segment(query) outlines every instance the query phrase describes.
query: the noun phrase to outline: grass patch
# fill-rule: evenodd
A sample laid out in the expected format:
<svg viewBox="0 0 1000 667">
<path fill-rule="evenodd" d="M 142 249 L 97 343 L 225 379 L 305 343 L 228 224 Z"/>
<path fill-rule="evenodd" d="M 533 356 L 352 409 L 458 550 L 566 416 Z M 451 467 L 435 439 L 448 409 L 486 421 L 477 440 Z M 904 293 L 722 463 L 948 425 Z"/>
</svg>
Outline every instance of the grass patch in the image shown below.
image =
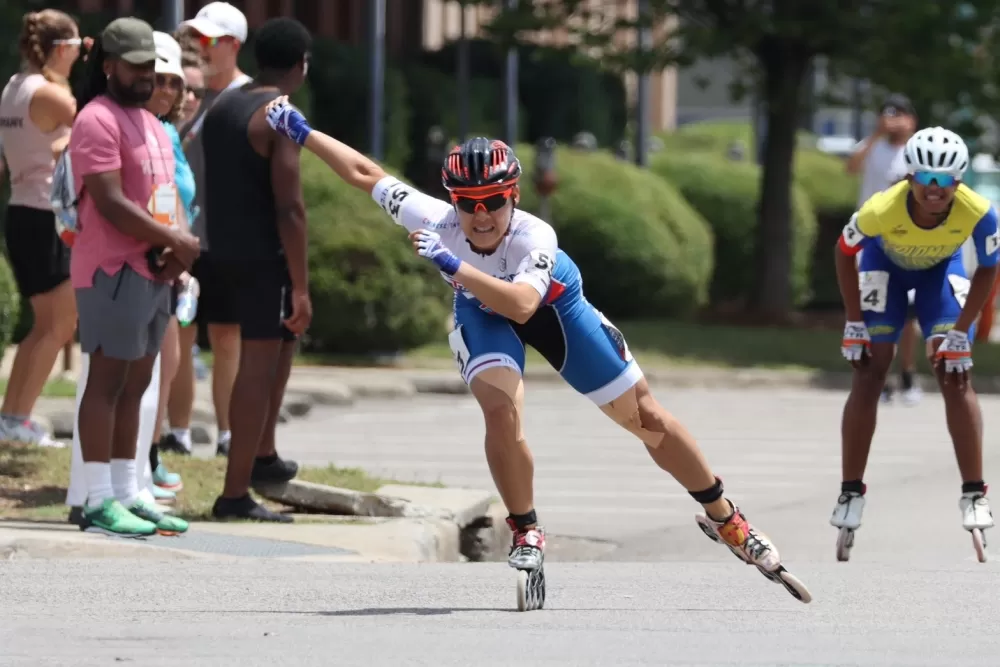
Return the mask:
<svg viewBox="0 0 1000 667">
<path fill-rule="evenodd" d="M 76 394 L 77 386 L 76 382 L 61 378 L 55 378 L 50 380 L 45 384 L 41 395 L 45 397 L 70 398 L 75 398 Z M 6 395 L 8 383 L 7 377 L 0 380 L 0 394 Z"/>
<path fill-rule="evenodd" d="M 64 503 L 68 485 L 71 454 L 69 449 L 40 448 L 10 443 L 0 443 L 0 518 L 39 521 L 65 521 L 69 510 Z M 174 507 L 178 515 L 191 520 L 210 520 L 211 507 L 222 488 L 227 460 L 221 458 L 203 459 L 166 454 L 162 457 L 168 467 L 182 476 L 185 488 L 178 494 Z M 298 478 L 307 481 L 367 492 L 371 492 L 383 485 L 395 482 L 369 476 L 363 470 L 338 468 L 332 465 L 325 467 L 302 467 Z M 272 510 L 286 512 L 289 508 L 258 498 Z"/>
</svg>

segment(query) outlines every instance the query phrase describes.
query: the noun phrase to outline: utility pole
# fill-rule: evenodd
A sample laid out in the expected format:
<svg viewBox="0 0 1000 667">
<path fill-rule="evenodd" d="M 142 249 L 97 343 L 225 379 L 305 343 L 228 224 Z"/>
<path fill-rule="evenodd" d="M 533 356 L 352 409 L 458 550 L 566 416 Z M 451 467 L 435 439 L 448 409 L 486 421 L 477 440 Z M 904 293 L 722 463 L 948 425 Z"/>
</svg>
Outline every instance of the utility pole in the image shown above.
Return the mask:
<svg viewBox="0 0 1000 667">
<path fill-rule="evenodd" d="M 369 41 L 370 79 L 371 86 L 370 95 L 370 147 L 371 155 L 375 160 L 382 161 L 384 157 L 384 131 L 383 123 L 385 99 L 384 91 L 385 81 L 385 0 L 369 0 Z"/>
</svg>

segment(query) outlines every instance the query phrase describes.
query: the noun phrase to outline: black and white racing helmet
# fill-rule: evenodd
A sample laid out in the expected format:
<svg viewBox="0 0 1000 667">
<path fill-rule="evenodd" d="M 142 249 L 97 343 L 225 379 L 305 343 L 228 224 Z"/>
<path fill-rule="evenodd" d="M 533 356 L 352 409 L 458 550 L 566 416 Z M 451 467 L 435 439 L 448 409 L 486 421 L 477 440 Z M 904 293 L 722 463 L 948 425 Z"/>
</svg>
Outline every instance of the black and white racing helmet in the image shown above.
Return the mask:
<svg viewBox="0 0 1000 667">
<path fill-rule="evenodd" d="M 969 165 L 969 153 L 966 144 L 956 133 L 938 126 L 919 130 L 907 142 L 904 149 L 905 160 L 908 173 L 913 174 L 919 171 L 930 171 L 948 174 L 957 179 L 961 179 Z"/>
</svg>

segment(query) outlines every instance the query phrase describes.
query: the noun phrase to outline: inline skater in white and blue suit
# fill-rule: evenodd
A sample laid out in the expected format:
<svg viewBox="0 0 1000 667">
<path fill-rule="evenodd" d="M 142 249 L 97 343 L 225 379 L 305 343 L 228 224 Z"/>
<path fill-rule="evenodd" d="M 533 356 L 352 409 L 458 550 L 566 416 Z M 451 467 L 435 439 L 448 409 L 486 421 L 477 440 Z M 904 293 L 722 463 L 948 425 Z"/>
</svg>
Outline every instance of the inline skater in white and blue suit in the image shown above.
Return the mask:
<svg viewBox="0 0 1000 667">
<path fill-rule="evenodd" d="M 724 497 L 722 482 L 713 473 L 692 436 L 653 396 L 621 333 L 585 299 L 579 268 L 558 246 L 555 230 L 539 218 L 516 208 L 522 167 L 510 147 L 499 141 L 476 137 L 453 149 L 443 164 L 442 179 L 452 201 L 437 200 L 399 181 L 361 153 L 312 128 L 299 111 L 281 97 L 269 106 L 268 122 L 278 133 L 291 138 L 324 161 L 342 180 L 366 192 L 400 225 L 406 228 L 417 253 L 435 263 L 454 290 L 455 329 L 448 338 L 463 377 L 484 412 L 487 462 L 509 515 L 507 521 L 513 533 L 509 564 L 520 571 L 541 570 L 546 536 L 538 521 L 533 501 L 533 461 L 522 428 L 525 345 L 536 348 L 574 389 L 590 398 L 603 412 L 643 442 L 654 461 L 683 485 L 707 513 L 695 517 L 705 533 L 807 603 L 811 599 L 804 586 L 783 568 L 778 552 L 766 536 L 754 528 L 736 506 Z"/>
</svg>

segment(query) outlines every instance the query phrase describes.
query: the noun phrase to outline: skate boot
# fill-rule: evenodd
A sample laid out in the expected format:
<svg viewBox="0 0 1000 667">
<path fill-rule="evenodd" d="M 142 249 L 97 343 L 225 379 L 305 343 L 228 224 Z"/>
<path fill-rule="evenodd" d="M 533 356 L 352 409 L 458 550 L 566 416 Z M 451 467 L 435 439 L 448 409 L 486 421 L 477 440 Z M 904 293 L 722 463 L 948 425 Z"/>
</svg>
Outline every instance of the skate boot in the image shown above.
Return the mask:
<svg viewBox="0 0 1000 667">
<path fill-rule="evenodd" d="M 782 565 L 779 553 L 766 535 L 752 526 L 740 510 L 730 502 L 733 512 L 732 516 L 724 522 L 719 522 L 703 514 L 696 515 L 697 524 L 709 538 L 728 547 L 739 559 L 748 564 L 753 565 L 770 581 L 783 585 L 792 596 L 805 603 L 811 602 L 811 595 L 806 587 Z"/>
<path fill-rule="evenodd" d="M 859 492 L 854 488 L 846 489 L 845 486 L 856 487 L 856 484 L 844 484 L 830 520 L 830 524 L 839 529 L 837 544 L 837 560 L 843 562 L 849 561 L 850 551 L 854 543 L 854 533 L 861 525 L 865 501 L 866 486 L 861 483 Z"/>
<path fill-rule="evenodd" d="M 517 601 L 519 611 L 529 611 L 543 608 L 545 599 L 544 557 L 545 539 L 544 528 L 537 525 L 527 530 L 519 528 L 513 517 L 508 517 L 507 522 L 513 533 L 511 548 L 507 564 L 518 572 Z M 531 514 L 533 524 L 534 516 L 533 510 Z"/>
<path fill-rule="evenodd" d="M 959 503 L 963 518 L 963 528 L 972 533 L 973 543 L 979 562 L 986 562 L 987 556 L 985 549 L 987 545 L 985 531 L 994 526 L 994 522 L 988 500 L 986 496 L 987 488 L 984 484 L 982 491 L 976 491 L 964 492 L 961 497 Z"/>
</svg>

